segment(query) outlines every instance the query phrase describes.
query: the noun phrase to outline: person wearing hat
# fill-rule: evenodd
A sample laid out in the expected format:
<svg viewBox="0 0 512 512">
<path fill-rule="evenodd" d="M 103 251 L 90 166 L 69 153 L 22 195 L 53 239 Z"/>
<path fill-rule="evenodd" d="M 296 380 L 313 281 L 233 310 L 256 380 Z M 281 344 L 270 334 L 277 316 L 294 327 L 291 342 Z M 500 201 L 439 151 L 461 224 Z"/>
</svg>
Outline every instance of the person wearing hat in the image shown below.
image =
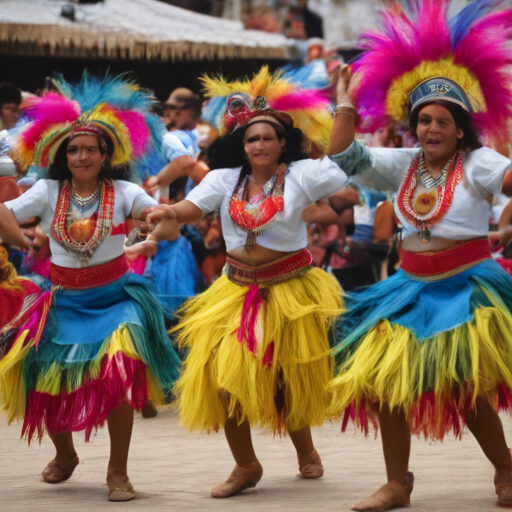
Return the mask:
<svg viewBox="0 0 512 512">
<path fill-rule="evenodd" d="M 19 108 L 22 101 L 21 93 L 18 88 L 7 82 L 2 82 L 0 85 L 0 130 L 10 130 L 17 124 L 19 117 Z"/>
<path fill-rule="evenodd" d="M 333 349 L 339 369 L 329 388 L 333 393 L 330 416 L 344 416 L 343 431 L 351 418 L 366 433 L 371 426 L 380 426 L 388 482 L 352 510 L 377 511 L 409 505 L 415 477 L 408 469 L 412 434 L 440 441 L 450 432 L 460 438 L 466 425 L 494 467 L 494 488 L 500 506 L 512 507 L 512 462 L 498 411 L 512 412 L 512 278 L 492 259 L 488 233 L 493 195 L 512 191 L 503 184 L 510 173 L 511 161 L 482 143 L 480 133 L 497 146 L 507 135 L 507 125 L 512 113 L 512 93 L 507 72 L 512 60 L 506 47 L 512 13 L 511 8 L 477 9 L 484 2 L 477 2 L 447 17 L 451 2 L 424 0 L 400 9 L 395 4 L 384 11 L 381 30 L 363 34 L 365 54 L 355 64 L 348 96 L 340 90 L 335 123 L 342 133 L 353 132 L 356 103 L 359 129 L 371 132 L 391 118 L 401 122 L 407 120 L 421 147 L 414 149 L 367 148 L 357 142 L 333 159 L 348 172 L 354 172 L 364 183 L 379 182 L 396 189 L 395 212 L 402 226 L 401 269 L 393 276 L 361 291 L 349 293 L 346 302 L 347 312 L 340 321 L 338 342 Z M 333 139 L 331 153 L 340 153 L 346 141 Z"/>
<path fill-rule="evenodd" d="M 165 111 L 169 117 L 172 131 L 164 135 L 162 144 L 169 163 L 158 175 L 148 179 L 147 186 L 151 188 L 158 186 L 167 187 L 177 179 L 185 176 L 189 177 L 186 188 L 187 192 L 199 183 L 209 169 L 204 162 L 196 160 L 200 152 L 198 144 L 198 133 L 196 127 L 200 120 L 202 106 L 200 97 L 187 88 L 178 88 L 171 93 L 165 104 Z"/>
</svg>

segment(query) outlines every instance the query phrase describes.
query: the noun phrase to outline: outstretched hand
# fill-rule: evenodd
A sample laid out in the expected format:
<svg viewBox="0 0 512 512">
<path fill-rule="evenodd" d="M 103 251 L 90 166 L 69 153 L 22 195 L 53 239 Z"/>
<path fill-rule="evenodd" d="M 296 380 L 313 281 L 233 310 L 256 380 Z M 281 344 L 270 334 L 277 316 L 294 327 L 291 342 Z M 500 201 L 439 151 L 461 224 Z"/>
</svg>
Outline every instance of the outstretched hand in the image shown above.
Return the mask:
<svg viewBox="0 0 512 512">
<path fill-rule="evenodd" d="M 508 243 L 512 240 L 512 225 L 508 225 L 503 228 L 495 232 L 489 233 L 489 238 L 492 246 L 498 243 L 504 248 L 506 248 Z"/>
<path fill-rule="evenodd" d="M 150 259 L 157 251 L 158 245 L 156 241 L 152 240 L 147 240 L 125 248 L 125 254 L 127 258 L 131 261 L 135 261 L 138 256 L 142 255 Z"/>
</svg>

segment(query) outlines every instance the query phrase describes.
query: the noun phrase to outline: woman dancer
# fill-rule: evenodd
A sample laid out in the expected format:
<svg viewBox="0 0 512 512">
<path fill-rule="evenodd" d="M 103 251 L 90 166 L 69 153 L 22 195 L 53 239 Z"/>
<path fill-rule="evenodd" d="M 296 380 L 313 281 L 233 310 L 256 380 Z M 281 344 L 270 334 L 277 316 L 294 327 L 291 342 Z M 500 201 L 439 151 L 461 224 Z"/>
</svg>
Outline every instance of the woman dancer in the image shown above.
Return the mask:
<svg viewBox="0 0 512 512">
<path fill-rule="evenodd" d="M 47 429 L 56 449 L 56 455 L 40 475 L 43 482 L 58 483 L 69 479 L 79 462 L 73 443 L 72 432 L 84 430 L 87 441 L 93 431 L 107 420 L 111 444 L 107 481 L 110 501 L 126 501 L 136 496 L 127 474 L 127 461 L 133 421 L 133 410 L 142 408 L 148 399 L 161 404 L 177 375 L 180 362 L 167 337 L 161 306 L 145 280 L 130 272 L 124 255 L 125 223 L 127 217 L 142 219 L 156 203 L 137 185 L 119 179 L 125 170 L 142 159 L 149 159 L 153 142 L 149 129 L 149 97 L 132 84 L 109 78 L 102 82 L 87 77 L 75 90 L 61 81 L 70 96 L 66 98 L 51 92 L 24 105 L 30 121 L 14 148 L 18 159 L 48 169 L 48 179 L 40 179 L 34 187 L 17 199 L 0 204 L 0 236 L 8 242 L 26 245 L 17 224 L 33 216 L 40 217 L 42 229 L 49 234 L 52 255 L 51 278 L 53 289 L 49 292 L 38 291 L 26 296 L 24 306 L 18 316 L 2 330 L 0 353 L 0 398 L 8 414 L 8 421 L 24 419 L 22 434 L 30 441 L 36 433 L 40 440 Z M 75 91 L 95 89 L 98 95 L 82 99 L 90 105 L 88 110 L 79 111 Z M 166 236 L 166 224 L 155 229 L 155 237 Z M 170 228 L 169 238 L 175 235 Z"/>
<path fill-rule="evenodd" d="M 288 110 L 300 126 L 314 126 L 316 113 L 325 116 L 326 101 L 314 92 L 303 93 L 287 82 L 272 77 L 264 69 L 244 90 L 244 84 L 234 85 L 251 96 L 234 95 L 229 98 L 225 127 L 228 134 L 213 143 L 210 156 L 211 171 L 184 201 L 172 206 L 161 206 L 148 217 L 153 221 L 167 217 L 182 222 L 198 221 L 204 214 L 219 208 L 228 255 L 224 273 L 208 290 L 189 301 L 180 312 L 181 321 L 177 328 L 179 342 L 190 350 L 182 375 L 176 386 L 181 424 L 190 429 L 216 431 L 223 426 L 236 466 L 226 482 L 213 488 L 210 495 L 219 498 L 228 497 L 257 484 L 263 472 L 253 449 L 250 427 L 258 425 L 279 433 L 286 429 L 297 450 L 300 473 L 307 478 L 321 478 L 324 469 L 311 437 L 310 425 L 322 425 L 330 398 L 327 387 L 333 367 L 328 338 L 333 321 L 342 311 L 341 291 L 335 279 L 320 269 L 311 267 L 312 257 L 306 249 L 307 241 L 306 225 L 301 216 L 306 207 L 343 186 L 347 177 L 328 157 L 317 160 L 305 159 L 303 134 L 294 124 L 290 114 L 269 108 L 279 95 L 281 105 L 294 101 L 311 109 Z M 327 141 L 307 131 L 316 147 L 327 147 Z M 224 81 L 219 86 L 229 90 Z"/>
<path fill-rule="evenodd" d="M 410 127 L 419 139 L 421 150 L 368 149 L 356 143 L 334 160 L 361 173 L 368 169 L 399 189 L 394 209 L 404 227 L 400 270 L 390 278 L 347 298 L 347 312 L 342 321 L 342 340 L 335 350 L 340 364 L 338 376 L 332 382 L 334 414 L 345 413 L 343 428 L 351 417 L 367 432 L 369 420 L 380 424 L 388 482 L 368 499 L 355 505 L 354 510 L 381 510 L 409 504 L 414 475 L 408 472 L 411 433 L 441 440 L 450 429 L 459 437 L 466 424 L 497 471 L 494 479 L 499 505 L 512 506 L 511 458 L 497 411 L 512 409 L 512 279 L 492 260 L 487 235 L 493 194 L 498 194 L 511 161 L 480 143 L 473 120 L 477 121 L 490 140 L 506 134 L 507 119 L 512 113 L 512 96 L 504 69 L 512 62 L 505 45 L 512 18 L 512 10 L 489 12 L 489 1 L 472 4 L 448 24 L 446 17 L 450 2 L 423 0 L 407 11 L 385 10 L 383 32 L 365 35 L 368 52 L 355 67 L 353 96 L 361 117 L 361 125 L 371 130 L 387 113 L 400 120 L 408 112 Z M 338 118 L 339 129 L 352 129 L 349 117 Z M 333 141 L 332 151 L 339 149 Z"/>
</svg>

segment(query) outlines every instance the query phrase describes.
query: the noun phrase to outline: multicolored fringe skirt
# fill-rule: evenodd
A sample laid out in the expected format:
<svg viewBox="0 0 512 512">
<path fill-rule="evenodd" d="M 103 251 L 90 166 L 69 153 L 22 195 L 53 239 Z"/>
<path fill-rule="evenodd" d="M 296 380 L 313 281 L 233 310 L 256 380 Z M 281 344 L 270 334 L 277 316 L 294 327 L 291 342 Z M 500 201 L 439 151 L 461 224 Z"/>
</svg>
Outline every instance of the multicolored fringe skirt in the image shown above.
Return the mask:
<svg viewBox="0 0 512 512">
<path fill-rule="evenodd" d="M 331 397 L 326 387 L 333 375 L 333 360 L 328 339 L 335 320 L 342 311 L 342 292 L 335 278 L 317 268 L 311 268 L 312 258 L 308 251 L 303 250 L 267 265 L 249 267 L 229 257 L 223 275 L 206 291 L 187 302 L 178 314 L 181 320 L 175 330 L 180 344 L 190 350 L 182 374 L 175 387 L 181 424 L 187 428 L 213 432 L 224 426 L 227 417 L 279 432 L 284 428 L 294 431 L 309 425 L 322 425 Z"/>
<path fill-rule="evenodd" d="M 339 373 L 330 385 L 334 397 L 329 411 L 332 416 L 344 415 L 343 431 L 351 418 L 367 433 L 370 423 L 376 423 L 374 404 L 387 402 L 391 409 L 398 408 L 406 412 L 413 433 L 434 439 L 441 439 L 451 430 L 460 437 L 464 426 L 464 410 L 474 407 L 478 396 L 488 400 L 496 410 L 512 410 L 512 278 L 490 258 L 489 243 L 486 239 L 473 241 L 431 256 L 402 251 L 402 269 L 388 279 L 359 292 L 349 294 L 346 303 L 347 312 L 340 322 L 339 343 L 334 350 Z"/>
<path fill-rule="evenodd" d="M 110 413 L 125 400 L 134 408 L 141 409 L 149 398 L 157 404 L 163 404 L 165 394 L 170 392 L 179 373 L 180 362 L 166 333 L 162 308 L 150 284 L 145 278 L 126 272 L 127 266 L 124 257 L 107 264 L 85 269 L 66 269 L 52 265 L 52 281 L 55 286 L 51 292 L 38 292 L 26 296 L 24 305 L 18 316 L 0 331 L 0 402 L 8 415 L 8 421 L 23 420 L 22 436 L 27 436 L 29 444 L 35 433 L 41 439 L 45 430 L 53 434 L 84 430 L 87 441 L 93 430 L 103 425 Z"/>
</svg>

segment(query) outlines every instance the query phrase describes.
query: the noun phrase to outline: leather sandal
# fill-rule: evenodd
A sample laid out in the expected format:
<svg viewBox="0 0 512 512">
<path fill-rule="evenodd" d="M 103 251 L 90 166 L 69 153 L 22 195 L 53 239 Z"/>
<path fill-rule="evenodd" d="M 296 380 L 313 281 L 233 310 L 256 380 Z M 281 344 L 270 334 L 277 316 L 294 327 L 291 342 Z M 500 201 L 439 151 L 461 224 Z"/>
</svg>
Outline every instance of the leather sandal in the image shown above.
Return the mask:
<svg viewBox="0 0 512 512">
<path fill-rule="evenodd" d="M 62 482 L 68 480 L 72 475 L 76 467 L 79 463 L 79 459 L 76 455 L 68 462 L 68 467 L 64 469 L 58 465 L 55 458 L 49 462 L 43 471 L 40 476 L 40 480 L 44 482 L 54 484 Z"/>
<path fill-rule="evenodd" d="M 214 498 L 224 498 L 236 495 L 246 489 L 255 487 L 261 478 L 263 473 L 263 468 L 259 462 L 254 462 L 246 466 L 238 466 L 237 464 L 231 474 L 225 482 L 212 488 L 211 495 Z"/>
<path fill-rule="evenodd" d="M 314 479 L 315 478 L 319 478 L 323 476 L 324 470 L 321 459 L 316 449 L 312 449 L 314 450 L 308 455 L 304 457 L 298 456 L 299 470 L 302 475 L 306 478 Z"/>
</svg>

